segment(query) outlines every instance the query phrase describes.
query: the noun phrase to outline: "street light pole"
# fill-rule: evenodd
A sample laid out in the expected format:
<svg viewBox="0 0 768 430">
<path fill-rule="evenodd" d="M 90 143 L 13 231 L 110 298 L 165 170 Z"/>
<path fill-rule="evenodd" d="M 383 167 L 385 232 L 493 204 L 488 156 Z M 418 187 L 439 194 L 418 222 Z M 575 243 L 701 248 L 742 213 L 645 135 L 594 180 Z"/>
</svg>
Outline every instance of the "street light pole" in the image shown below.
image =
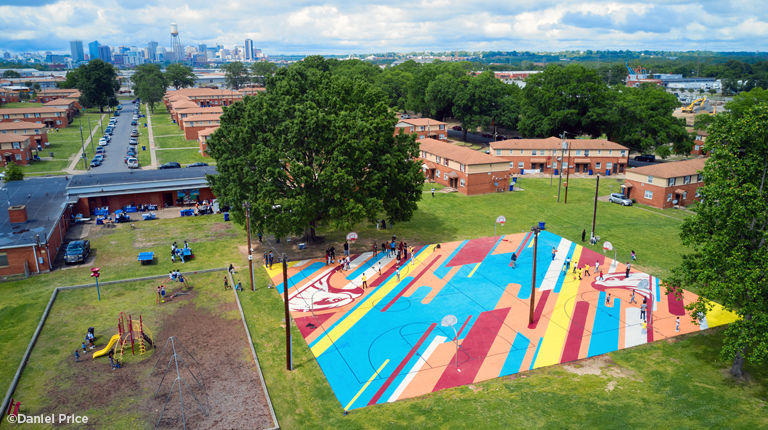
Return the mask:
<svg viewBox="0 0 768 430">
<path fill-rule="evenodd" d="M 89 124 L 89 131 L 90 141 L 92 149 L 92 152 L 94 152 L 93 143 L 93 128 L 91 127 L 90 118 L 90 117 L 88 118 Z"/>
<path fill-rule="evenodd" d="M 561 137 L 562 141 L 562 148 L 560 160 L 558 162 L 559 172 L 559 176 L 558 197 L 557 201 L 559 204 L 560 198 L 561 189 L 562 181 L 562 161 L 564 157 L 564 151 L 568 148 L 568 144 L 564 136 L 565 136 L 565 132 L 563 132 L 560 137 Z"/>
<path fill-rule="evenodd" d="M 88 167 L 86 161 L 85 154 L 86 148 L 84 143 L 83 130 L 82 123 L 81 119 L 79 120 L 80 126 L 81 142 L 82 146 L 83 156 L 84 170 L 88 170 Z"/>
<path fill-rule="evenodd" d="M 286 365 L 288 371 L 292 371 L 291 348 L 290 319 L 289 306 L 288 281 L 287 268 L 287 255 L 284 253 L 282 257 L 284 292 L 285 321 L 286 329 L 286 358 L 287 362 Z"/>
<path fill-rule="evenodd" d="M 535 226 L 530 229 L 534 233 L 533 266 L 533 270 L 531 288 L 531 295 L 529 315 L 529 325 L 534 323 L 535 292 L 536 278 L 537 248 L 538 242 L 538 235 L 540 231 L 540 227 Z"/>
<path fill-rule="evenodd" d="M 596 213 L 598 197 L 599 187 L 599 181 L 600 177 L 599 172 L 597 175 L 595 195 L 594 204 L 593 216 L 592 229 L 591 238 L 594 238 L 595 236 Z"/>
<path fill-rule="evenodd" d="M 564 204 L 567 204 L 568 186 L 570 168 L 571 148 L 569 144 L 568 153 L 568 159 L 566 167 L 567 167 L 567 175 L 565 189 L 565 195 Z"/>
</svg>

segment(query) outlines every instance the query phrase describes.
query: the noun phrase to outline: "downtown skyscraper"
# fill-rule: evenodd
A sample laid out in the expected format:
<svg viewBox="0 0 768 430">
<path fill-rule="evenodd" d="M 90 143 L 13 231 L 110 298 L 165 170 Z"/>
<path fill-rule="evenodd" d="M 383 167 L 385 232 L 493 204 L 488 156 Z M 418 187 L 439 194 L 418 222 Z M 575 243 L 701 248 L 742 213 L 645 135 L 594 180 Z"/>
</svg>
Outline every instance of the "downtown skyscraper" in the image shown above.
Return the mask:
<svg viewBox="0 0 768 430">
<path fill-rule="evenodd" d="M 252 60 L 254 59 L 254 55 L 253 42 L 251 39 L 246 39 L 244 49 L 245 53 L 244 58 L 246 60 Z"/>
<path fill-rule="evenodd" d="M 80 62 L 85 60 L 83 45 L 83 42 L 80 40 L 70 41 L 71 55 L 72 61 L 75 63 Z"/>
</svg>

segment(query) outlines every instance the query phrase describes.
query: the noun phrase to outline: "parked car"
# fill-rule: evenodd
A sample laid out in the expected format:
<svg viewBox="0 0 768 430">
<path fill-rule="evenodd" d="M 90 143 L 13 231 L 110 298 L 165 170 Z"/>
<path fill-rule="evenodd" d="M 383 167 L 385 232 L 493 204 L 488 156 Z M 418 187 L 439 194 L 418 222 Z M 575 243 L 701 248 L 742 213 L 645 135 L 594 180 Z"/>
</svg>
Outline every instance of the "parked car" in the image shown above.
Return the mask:
<svg viewBox="0 0 768 430">
<path fill-rule="evenodd" d="M 166 169 L 179 168 L 181 167 L 179 163 L 177 162 L 168 162 L 158 167 L 158 169 Z"/>
<path fill-rule="evenodd" d="M 208 163 L 201 162 L 197 162 L 186 166 L 188 168 L 197 167 L 201 167 L 208 166 Z"/>
<path fill-rule="evenodd" d="M 101 155 L 102 158 L 106 158 L 106 151 L 105 151 L 103 146 L 96 149 L 95 155 Z"/>
<path fill-rule="evenodd" d="M 102 137 L 103 138 L 99 139 L 98 145 L 101 146 L 107 145 L 108 143 L 106 139 Z"/>
<path fill-rule="evenodd" d="M 102 159 L 100 158 L 95 158 L 91 161 L 90 166 L 92 167 L 96 167 L 102 164 Z"/>
<path fill-rule="evenodd" d="M 496 141 L 502 141 L 506 140 L 506 137 L 502 135 L 498 135 L 497 137 L 496 135 Z"/>
<path fill-rule="evenodd" d="M 136 104 L 136 99 L 134 99 L 133 101 L 132 99 L 132 104 Z"/>
<path fill-rule="evenodd" d="M 105 129 L 105 133 L 106 133 L 110 135 L 114 134 L 113 133 L 113 129 L 112 127 L 108 127 Z"/>
<path fill-rule="evenodd" d="M 106 134 L 102 136 L 107 142 L 111 142 L 111 136 L 107 134 Z"/>
<path fill-rule="evenodd" d="M 410 114 L 402 114 L 400 118 L 403 119 L 409 119 L 411 118 Z"/>
<path fill-rule="evenodd" d="M 494 138 L 494 134 L 490 133 L 482 133 L 482 137 L 487 138 Z"/>
<path fill-rule="evenodd" d="M 129 169 L 138 169 L 139 167 L 139 163 L 137 159 L 138 158 L 132 157 L 127 159 L 127 164 Z"/>
<path fill-rule="evenodd" d="M 137 129 L 133 129 L 130 134 L 130 137 L 138 137 L 138 131 Z"/>
<path fill-rule="evenodd" d="M 131 138 L 129 142 L 129 145 L 137 145 L 137 139 L 133 138 Z"/>
<path fill-rule="evenodd" d="M 135 156 L 136 154 L 136 148 L 132 147 L 129 147 L 128 151 L 127 149 L 127 154 Z"/>
<path fill-rule="evenodd" d="M 458 131 L 462 131 L 463 130 L 461 126 L 457 125 L 456 125 L 452 127 L 452 130 Z"/>
<path fill-rule="evenodd" d="M 132 119 L 134 120 L 138 120 L 139 119 L 139 115 L 135 114 L 134 115 Z"/>
<path fill-rule="evenodd" d="M 629 206 L 633 205 L 631 200 L 620 193 L 612 193 L 609 198 L 609 202 L 621 204 L 623 206 Z"/>
<path fill-rule="evenodd" d="M 121 110 L 122 108 L 122 104 L 120 104 L 117 106 L 117 110 Z"/>
<path fill-rule="evenodd" d="M 636 161 L 649 162 L 656 162 L 655 155 L 651 154 L 642 154 L 644 155 L 639 155 L 634 157 L 635 162 Z"/>
<path fill-rule="evenodd" d="M 117 116 L 121 115 L 120 114 L 119 110 L 118 112 L 117 110 L 114 115 Z"/>
<path fill-rule="evenodd" d="M 137 125 L 137 121 L 136 120 L 132 120 L 131 123 L 132 126 L 136 126 Z"/>
<path fill-rule="evenodd" d="M 64 259 L 66 264 L 72 264 L 74 263 L 85 262 L 90 253 L 90 240 L 77 240 L 69 243 L 66 249 Z"/>
</svg>

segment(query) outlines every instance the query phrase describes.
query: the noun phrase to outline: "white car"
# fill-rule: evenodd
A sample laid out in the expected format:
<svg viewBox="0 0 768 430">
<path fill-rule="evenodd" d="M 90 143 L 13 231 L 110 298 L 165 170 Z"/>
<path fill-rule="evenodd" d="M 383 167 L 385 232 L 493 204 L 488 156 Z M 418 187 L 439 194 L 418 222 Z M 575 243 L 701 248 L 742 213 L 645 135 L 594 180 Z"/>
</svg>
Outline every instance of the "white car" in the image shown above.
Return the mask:
<svg viewBox="0 0 768 430">
<path fill-rule="evenodd" d="M 137 159 L 138 158 L 130 157 L 132 158 L 128 158 L 127 163 L 128 168 L 131 169 L 138 169 L 139 167 L 139 163 Z"/>
<path fill-rule="evenodd" d="M 104 138 L 100 138 L 98 144 L 100 146 L 106 146 L 108 143 L 106 139 Z"/>
</svg>

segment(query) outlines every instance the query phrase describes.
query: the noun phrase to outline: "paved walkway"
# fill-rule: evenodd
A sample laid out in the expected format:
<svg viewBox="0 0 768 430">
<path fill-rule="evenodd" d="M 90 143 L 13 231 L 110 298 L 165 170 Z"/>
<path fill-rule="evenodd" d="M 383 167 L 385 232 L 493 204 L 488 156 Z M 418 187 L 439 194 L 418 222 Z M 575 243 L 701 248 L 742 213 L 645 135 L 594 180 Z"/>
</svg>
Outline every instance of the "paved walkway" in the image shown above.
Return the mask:
<svg viewBox="0 0 768 430">
<path fill-rule="evenodd" d="M 63 170 L 69 174 L 75 174 L 77 169 L 77 164 L 82 161 L 83 148 L 88 146 L 93 136 L 94 132 L 98 129 L 100 125 L 108 114 L 105 113 L 101 116 L 100 121 L 90 132 L 88 137 L 85 141 L 83 147 L 81 147 L 67 169 Z"/>
<path fill-rule="evenodd" d="M 151 161 L 150 166 L 153 170 L 158 167 L 157 158 L 155 150 L 154 136 L 153 134 L 151 116 L 150 112 L 149 107 L 145 105 L 145 109 L 147 118 L 148 130 L 148 136 L 150 151 Z"/>
</svg>

